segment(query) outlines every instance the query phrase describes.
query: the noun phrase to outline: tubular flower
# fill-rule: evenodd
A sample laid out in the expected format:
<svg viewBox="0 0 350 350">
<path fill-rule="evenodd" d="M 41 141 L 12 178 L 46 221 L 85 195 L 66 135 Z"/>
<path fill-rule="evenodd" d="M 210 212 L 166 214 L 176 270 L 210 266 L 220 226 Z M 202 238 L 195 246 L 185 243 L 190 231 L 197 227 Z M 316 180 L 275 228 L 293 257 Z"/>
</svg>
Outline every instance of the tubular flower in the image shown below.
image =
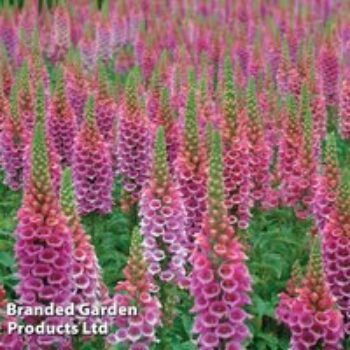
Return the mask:
<svg viewBox="0 0 350 350">
<path fill-rule="evenodd" d="M 19 284 L 17 292 L 20 297 L 19 303 L 25 306 L 44 305 L 50 303 L 64 307 L 70 303 L 72 296 L 72 292 L 75 288 L 73 278 L 73 248 L 72 235 L 65 218 L 61 211 L 59 203 L 52 188 L 49 171 L 49 161 L 45 137 L 44 124 L 39 121 L 35 128 L 32 146 L 31 172 L 29 182 L 25 189 L 22 206 L 18 213 L 18 225 L 16 229 L 16 244 L 15 251 L 18 264 Z M 55 343 L 62 347 L 70 347 L 70 336 L 44 335 L 27 335 L 28 349 L 48 348 Z M 48 325 L 59 325 L 70 324 L 71 320 L 68 316 L 63 317 L 49 316 L 40 316 L 36 317 L 26 317 L 24 322 L 35 325 L 44 322 Z M 43 101 L 39 101 L 44 94 L 38 93 L 38 110 L 42 112 Z"/>
<path fill-rule="evenodd" d="M 350 282 L 348 276 L 348 272 L 350 248 L 350 238 L 348 229 L 350 224 L 350 192 L 348 180 L 344 175 L 342 181 L 338 188 L 336 200 L 323 231 L 323 255 L 327 280 L 330 286 L 332 293 L 336 299 L 340 309 L 343 313 L 346 333 L 350 335 Z"/>
<path fill-rule="evenodd" d="M 65 70 L 66 74 L 65 75 L 66 78 L 67 92 L 68 97 L 77 119 L 77 123 L 79 126 L 82 124 L 84 117 L 84 109 L 88 96 L 87 91 L 87 83 L 83 74 L 80 57 L 73 58 L 74 62 Z"/>
<path fill-rule="evenodd" d="M 248 126 L 248 133 L 250 152 L 250 157 L 249 157 L 251 181 L 252 181 L 251 196 L 255 203 L 262 205 L 262 207 L 266 208 L 275 206 L 277 201 L 277 194 L 272 191 L 271 184 L 271 178 L 269 170 L 272 154 L 265 135 L 262 118 L 258 109 L 255 81 L 251 79 L 249 82 L 247 92 L 247 112 L 249 117 Z"/>
<path fill-rule="evenodd" d="M 138 228 L 134 228 L 132 237 L 128 264 L 124 270 L 125 280 L 118 283 L 116 287 L 116 293 L 113 301 L 119 305 L 127 306 L 133 306 L 137 308 L 137 315 L 121 316 L 115 318 L 114 322 L 118 329 L 114 334 L 110 334 L 107 339 L 108 343 L 117 344 L 121 343 L 131 350 L 137 350 L 141 349 L 145 350 L 150 349 L 152 343 L 157 341 L 155 331 L 161 324 L 161 304 L 154 294 L 155 286 L 151 276 L 148 271 L 146 262 L 143 254 L 142 239 Z"/>
<path fill-rule="evenodd" d="M 241 245 L 235 236 L 234 228 L 230 225 L 224 201 L 224 185 L 222 151 L 220 136 L 216 131 L 213 137 L 210 161 L 210 172 L 208 182 L 208 208 L 203 229 L 197 238 L 197 244 L 191 259 L 193 267 L 190 290 L 194 298 L 194 306 L 192 310 L 195 314 L 194 333 L 199 334 L 198 343 L 199 349 L 243 349 L 243 344 L 250 334 L 245 322 L 249 315 L 242 308 L 250 302 L 248 293 L 251 289 L 251 279 L 247 268 L 244 262 L 246 258 Z"/>
<path fill-rule="evenodd" d="M 297 289 L 297 297 L 290 296 L 286 304 L 285 294 L 282 294 L 280 304 L 277 310 L 277 318 L 288 326 L 292 334 L 291 343 L 291 349 L 295 350 L 304 349 L 310 349 L 317 345 L 323 345 L 325 349 L 335 350 L 342 348 L 341 343 L 344 336 L 343 321 L 341 313 L 336 307 L 335 301 L 332 296 L 323 274 L 323 267 L 318 238 L 314 238 L 307 274 L 302 283 L 302 287 Z"/>
<path fill-rule="evenodd" d="M 206 182 L 207 176 L 205 147 L 202 146 L 200 141 L 198 127 L 194 87 L 191 87 L 188 97 L 184 134 L 182 139 L 181 148 L 178 155 L 176 163 L 176 172 L 186 210 L 186 230 L 190 242 L 194 242 L 196 235 L 202 231 L 203 219 L 206 208 Z"/>
<path fill-rule="evenodd" d="M 342 85 L 340 99 L 340 132 L 343 139 L 350 139 L 350 79 L 345 79 L 347 80 L 344 80 Z"/>
<path fill-rule="evenodd" d="M 337 155 L 337 148 L 335 136 L 333 133 L 328 135 L 325 154 L 325 163 L 323 173 L 317 177 L 317 186 L 313 205 L 314 209 L 314 213 L 318 229 L 322 232 L 326 224 L 329 220 L 329 217 L 336 200 L 336 194 L 340 180 L 340 170 Z"/>
<path fill-rule="evenodd" d="M 157 277 L 163 282 L 170 282 L 182 285 L 186 280 L 186 273 L 185 266 L 188 252 L 186 247 L 188 247 L 187 237 L 185 229 L 185 209 L 182 200 L 180 190 L 170 175 L 168 165 L 164 129 L 160 127 L 156 140 L 153 158 L 153 165 L 150 179 L 143 189 L 140 205 L 141 219 L 141 232 L 144 236 L 145 254 L 150 274 Z"/>
<path fill-rule="evenodd" d="M 111 212 L 112 208 L 112 193 L 113 181 L 112 164 L 108 147 L 98 129 L 95 117 L 95 107 L 94 98 L 90 97 L 87 103 L 85 113 L 85 119 L 76 137 L 75 142 L 73 156 L 73 175 L 79 211 L 80 215 L 85 215 L 89 213 L 96 212 L 104 214 Z"/>
<path fill-rule="evenodd" d="M 25 142 L 23 136 L 23 122 L 21 119 L 18 107 L 17 85 L 14 85 L 11 93 L 10 104 L 11 113 L 6 117 L 4 124 L 4 128 L 1 134 L 1 144 L 0 142 L 2 157 L 2 165 L 5 172 L 5 184 L 15 191 L 19 190 L 22 185 L 23 175 L 23 155 L 25 146 Z"/>
<path fill-rule="evenodd" d="M 22 337 L 16 331 L 9 333 L 8 330 L 8 323 L 17 321 L 16 319 L 8 316 L 6 316 L 6 307 L 7 303 L 6 296 L 6 292 L 0 284 L 0 331 L 1 329 L 0 336 L 0 349 L 17 350 L 23 350 L 24 346 Z"/>
<path fill-rule="evenodd" d="M 98 74 L 98 88 L 96 96 L 96 120 L 100 131 L 106 142 L 112 143 L 114 135 L 113 134 L 113 126 L 116 118 L 117 112 L 117 107 L 115 102 L 109 93 L 108 78 L 106 69 L 106 65 L 100 64 Z"/>
<path fill-rule="evenodd" d="M 327 106 L 336 106 L 338 102 L 338 88 L 339 68 L 339 64 L 337 55 L 333 47 L 328 43 L 327 43 L 321 52 L 320 57 L 320 63 L 322 82 L 323 93 L 326 100 Z"/>
<path fill-rule="evenodd" d="M 142 187 L 148 178 L 150 153 L 150 143 L 149 124 L 144 111 L 140 104 L 137 92 L 137 85 L 136 72 L 132 71 L 129 75 L 125 93 L 125 97 L 121 107 L 118 125 L 117 145 L 118 159 L 118 172 L 121 176 L 124 191 L 124 195 L 130 201 L 129 206 L 137 203 L 140 197 Z"/>
<path fill-rule="evenodd" d="M 79 215 L 76 209 L 75 196 L 72 180 L 71 170 L 67 168 L 64 173 L 63 177 L 61 193 L 61 205 L 63 213 L 68 220 L 68 224 L 72 231 L 74 248 L 73 261 L 73 277 L 76 288 L 72 301 L 77 305 L 84 304 L 95 305 L 105 301 L 106 295 L 105 287 L 101 278 L 101 270 L 96 255 L 94 247 L 90 241 L 90 237 L 85 231 L 81 223 Z"/>
<path fill-rule="evenodd" d="M 53 141 L 56 151 L 60 155 L 63 165 L 72 165 L 72 159 L 74 140 L 76 133 L 77 126 L 76 125 L 76 118 L 70 105 L 67 96 L 63 69 L 59 68 L 57 71 L 55 92 L 50 106 L 50 111 L 48 123 L 48 129 L 50 137 Z"/>
<path fill-rule="evenodd" d="M 249 147 L 246 124 L 247 126 L 246 114 L 242 112 L 238 114 L 236 91 L 233 78 L 233 74 L 230 60 L 226 57 L 225 64 L 225 87 L 223 101 L 223 115 L 222 126 L 224 149 L 224 172 L 225 194 L 225 203 L 230 216 L 230 222 L 237 225 L 239 228 L 244 229 L 248 227 L 250 219 L 250 195 L 251 185 L 249 161 Z"/>
</svg>

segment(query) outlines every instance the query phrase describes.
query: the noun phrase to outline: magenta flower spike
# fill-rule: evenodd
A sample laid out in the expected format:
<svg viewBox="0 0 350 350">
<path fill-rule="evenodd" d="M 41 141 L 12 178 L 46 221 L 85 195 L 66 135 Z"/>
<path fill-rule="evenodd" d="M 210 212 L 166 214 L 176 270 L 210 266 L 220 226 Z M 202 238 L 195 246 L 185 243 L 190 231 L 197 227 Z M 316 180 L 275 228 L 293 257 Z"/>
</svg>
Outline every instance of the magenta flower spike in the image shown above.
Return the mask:
<svg viewBox="0 0 350 350">
<path fill-rule="evenodd" d="M 98 128 L 95 117 L 95 102 L 92 96 L 87 101 L 85 112 L 85 119 L 75 139 L 73 155 L 73 176 L 79 212 L 82 216 L 94 212 L 106 214 L 112 211 L 112 197 L 113 179 L 112 164 L 109 149 Z"/>
<path fill-rule="evenodd" d="M 243 307 L 250 303 L 249 293 L 251 289 L 251 279 L 247 268 L 244 262 L 247 258 L 242 249 L 241 245 L 235 236 L 235 232 L 230 224 L 224 200 L 224 189 L 223 164 L 220 134 L 216 131 L 213 138 L 210 161 L 210 173 L 208 183 L 208 211 L 205 217 L 204 227 L 198 236 L 191 261 L 193 267 L 190 290 L 194 298 L 194 306 L 192 310 L 195 315 L 195 320 L 193 332 L 198 335 L 198 349 L 244 349 L 244 343 L 250 335 L 248 328 L 245 323 L 248 316 Z"/>
<path fill-rule="evenodd" d="M 71 169 L 67 168 L 64 172 L 63 177 L 60 196 L 62 211 L 68 220 L 68 224 L 72 232 L 74 248 L 73 261 L 73 278 L 75 283 L 76 289 L 71 301 L 77 305 L 86 304 L 92 306 L 99 305 L 103 302 L 107 302 L 108 293 L 102 280 L 101 271 L 94 247 L 90 241 L 90 237 L 85 231 L 78 212 L 76 206 L 75 192 L 73 186 Z M 85 318 L 89 321 L 96 321 L 93 316 Z"/>
<path fill-rule="evenodd" d="M 317 169 L 318 165 L 316 161 L 316 154 L 319 154 L 318 148 L 316 152 L 315 149 L 318 147 L 313 128 L 312 117 L 310 109 L 308 106 L 309 102 L 308 97 L 306 101 L 307 105 L 307 108 L 303 117 L 303 134 L 299 144 L 298 155 L 293 167 L 291 179 L 288 191 L 294 199 L 291 200 L 296 216 L 301 220 L 309 218 L 312 212 L 312 204 L 314 200 L 315 191 L 317 186 Z"/>
<path fill-rule="evenodd" d="M 36 108 L 38 121 L 35 128 L 32 146 L 32 165 L 29 182 L 25 189 L 22 206 L 18 213 L 18 225 L 16 229 L 16 244 L 15 249 L 18 267 L 19 284 L 17 290 L 19 297 L 19 303 L 25 306 L 44 305 L 51 303 L 57 306 L 65 307 L 70 303 L 74 289 L 73 272 L 73 248 L 72 235 L 51 184 L 49 169 L 49 162 L 43 121 L 44 107 L 44 96 L 42 87 L 38 89 Z M 71 342 L 69 336 L 45 335 L 28 335 L 26 341 L 30 349 L 45 348 L 57 343 L 62 348 L 69 347 Z M 24 323 L 35 325 L 44 322 L 48 324 L 70 324 L 71 320 L 68 316 L 63 317 L 51 316 L 24 317 Z"/>
<path fill-rule="evenodd" d="M 206 183 L 207 177 L 206 150 L 200 139 L 198 127 L 195 91 L 193 77 L 191 77 L 192 81 L 190 83 L 191 86 L 189 91 L 185 121 L 184 132 L 181 143 L 181 147 L 176 162 L 176 172 L 186 210 L 186 229 L 190 243 L 194 242 L 196 235 L 202 231 L 203 223 L 203 219 L 206 209 Z"/>
<path fill-rule="evenodd" d="M 116 103 L 112 97 L 110 91 L 109 87 L 107 67 L 101 61 L 98 66 L 98 87 L 96 97 L 96 120 L 100 131 L 104 138 L 107 143 L 112 144 L 115 136 L 113 132 L 117 114 L 117 107 Z"/>
<path fill-rule="evenodd" d="M 88 95 L 87 91 L 88 85 L 85 77 L 84 76 L 82 64 L 79 52 L 72 52 L 72 62 L 65 67 L 65 78 L 67 86 L 67 96 L 76 116 L 78 126 L 80 126 L 84 119 L 84 110 Z"/>
<path fill-rule="evenodd" d="M 188 253 L 187 249 L 188 245 L 187 235 L 185 230 L 186 216 L 185 209 L 180 190 L 170 173 L 168 163 L 164 128 L 159 128 L 154 148 L 152 169 L 150 179 L 143 189 L 140 203 L 141 231 L 144 237 L 145 253 L 145 257 L 148 263 L 149 273 L 164 283 L 171 283 L 183 286 L 186 282 L 186 273 L 185 266 Z"/>
<path fill-rule="evenodd" d="M 141 189 L 147 180 L 150 166 L 150 136 L 149 123 L 144 110 L 140 104 L 140 100 L 138 96 L 138 72 L 133 71 L 129 73 L 124 99 L 120 107 L 117 138 L 117 158 L 118 168 L 117 172 L 121 177 L 124 193 L 124 202 L 123 204 L 124 210 L 128 211 L 132 205 L 138 202 L 141 194 Z"/>
<path fill-rule="evenodd" d="M 291 341 L 291 350 L 311 349 L 318 344 L 327 349 L 333 350 L 342 349 L 342 341 L 344 337 L 343 319 L 341 314 L 337 307 L 324 276 L 322 259 L 320 249 L 319 240 L 315 237 L 313 242 L 307 275 L 304 279 L 300 288 L 296 288 L 296 296 L 290 295 L 283 293 L 280 297 L 280 303 L 277 309 L 277 316 L 281 322 L 288 326 L 292 334 Z"/>
<path fill-rule="evenodd" d="M 271 175 L 269 170 L 272 157 L 272 153 L 266 138 L 265 131 L 262 118 L 257 101 L 256 88 L 255 81 L 250 78 L 247 89 L 247 113 L 249 118 L 248 125 L 248 135 L 250 151 L 250 171 L 252 184 L 251 193 L 251 197 L 256 204 L 260 205 L 264 208 L 270 208 L 275 206 L 277 202 L 277 193 L 274 192 L 271 187 Z"/>
<path fill-rule="evenodd" d="M 137 309 L 137 315 L 123 316 L 115 317 L 114 322 L 117 328 L 116 332 L 109 335 L 107 341 L 112 344 L 122 344 L 131 350 L 147 350 L 151 348 L 152 343 L 157 342 L 156 330 L 161 324 L 161 305 L 154 293 L 156 289 L 152 277 L 148 271 L 147 265 L 142 246 L 142 237 L 138 228 L 135 228 L 132 235 L 128 264 L 124 270 L 125 280 L 118 283 L 115 289 L 116 293 L 113 301 L 119 305 L 128 306 L 135 306 Z"/>
<path fill-rule="evenodd" d="M 23 125 L 23 121 L 20 116 L 18 104 L 18 88 L 16 83 L 12 89 L 10 100 L 10 107 L 11 111 L 5 120 L 3 130 L 1 134 L 0 146 L 2 155 L 2 165 L 5 172 L 5 184 L 15 191 L 19 190 L 21 188 L 23 179 L 23 157 L 25 145 Z"/>
<path fill-rule="evenodd" d="M 225 202 L 230 218 L 230 222 L 241 229 L 246 229 L 249 225 L 251 214 L 250 215 L 251 201 L 251 189 L 252 185 L 250 176 L 249 157 L 249 150 L 248 131 L 246 126 L 248 122 L 246 113 L 238 111 L 237 90 L 233 78 L 233 73 L 230 60 L 227 56 L 225 63 L 225 72 L 223 104 L 223 112 L 222 129 L 224 148 L 224 172 L 225 194 Z"/>
<path fill-rule="evenodd" d="M 337 54 L 333 45 L 331 43 L 329 38 L 320 52 L 320 60 L 319 64 L 321 69 L 322 85 L 323 92 L 326 102 L 327 106 L 337 106 L 338 102 L 338 91 L 339 69 L 339 63 Z"/>
<path fill-rule="evenodd" d="M 15 317 L 5 316 L 0 322 L 0 349 L 17 350 L 22 350 L 24 347 L 23 339 L 21 335 L 16 331 L 9 333 L 9 322 L 18 322 Z M 6 315 L 6 306 L 8 301 L 6 299 L 6 292 L 2 285 L 0 285 L 0 314 L 2 319 L 2 315 Z"/>
<path fill-rule="evenodd" d="M 348 263 L 350 242 L 350 238 L 348 234 L 348 229 L 350 221 L 350 192 L 349 188 L 348 175 L 343 176 L 336 193 L 336 199 L 323 230 L 322 245 L 326 277 L 332 293 L 336 299 L 344 318 L 345 329 L 346 335 L 350 334 L 350 296 L 349 292 L 350 286 L 350 282 L 347 276 L 346 270 L 349 265 Z"/>
<path fill-rule="evenodd" d="M 62 164 L 65 165 L 72 165 L 72 160 L 74 140 L 77 130 L 77 124 L 76 117 L 70 105 L 67 95 L 63 68 L 59 67 L 56 72 L 56 84 L 54 94 L 51 101 L 48 122 L 48 129 L 50 137 L 54 144 L 56 151 L 60 155 Z"/>
<path fill-rule="evenodd" d="M 338 187 L 340 183 L 340 169 L 338 161 L 336 139 L 334 133 L 328 135 L 326 144 L 325 157 L 325 163 L 323 171 L 324 172 L 317 177 L 317 182 L 318 182 L 315 194 L 313 206 L 316 223 L 319 230 L 322 234 L 326 223 L 329 221 L 330 215 L 335 205 L 337 196 L 336 195 Z"/>
</svg>

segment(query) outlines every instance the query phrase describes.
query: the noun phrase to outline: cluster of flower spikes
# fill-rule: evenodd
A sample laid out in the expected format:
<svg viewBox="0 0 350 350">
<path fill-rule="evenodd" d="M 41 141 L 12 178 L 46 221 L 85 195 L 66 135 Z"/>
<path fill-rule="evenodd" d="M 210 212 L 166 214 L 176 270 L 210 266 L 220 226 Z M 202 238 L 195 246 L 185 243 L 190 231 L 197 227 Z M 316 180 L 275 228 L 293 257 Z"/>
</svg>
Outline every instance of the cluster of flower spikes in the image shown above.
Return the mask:
<svg viewBox="0 0 350 350">
<path fill-rule="evenodd" d="M 338 186 L 340 182 L 340 168 L 338 163 L 336 137 L 334 133 L 328 134 L 325 151 L 325 163 L 323 173 L 318 176 L 316 181 L 318 181 L 314 199 L 313 209 L 317 227 L 321 233 L 328 221 L 336 200 L 336 194 Z"/>
<path fill-rule="evenodd" d="M 108 293 L 102 280 L 100 268 L 94 247 L 90 241 L 90 237 L 84 230 L 79 214 L 76 209 L 75 192 L 73 186 L 72 175 L 71 171 L 68 167 L 64 172 L 63 176 L 60 200 L 62 211 L 68 220 L 68 224 L 72 232 L 74 248 L 73 259 L 73 277 L 76 289 L 72 301 L 77 305 L 82 304 L 97 305 L 107 301 L 108 297 Z M 93 316 L 89 319 L 84 321 L 96 322 Z"/>
<path fill-rule="evenodd" d="M 248 83 L 247 92 L 247 113 L 249 118 L 248 125 L 248 134 L 250 153 L 249 159 L 251 182 L 251 197 L 256 204 L 260 204 L 264 208 L 269 208 L 277 206 L 278 198 L 277 194 L 271 187 L 271 178 L 269 169 L 271 163 L 272 153 L 266 138 L 262 120 L 258 106 L 256 91 L 256 85 L 254 80 L 250 79 Z"/>
<path fill-rule="evenodd" d="M 223 103 L 223 110 L 222 129 L 224 149 L 224 172 L 225 194 L 225 203 L 230 216 L 230 222 L 241 229 L 247 228 L 250 220 L 250 212 L 251 202 L 250 193 L 251 185 L 249 161 L 249 147 L 246 124 L 246 115 L 244 112 L 238 113 L 236 86 L 235 87 L 230 59 L 227 57 L 225 60 L 225 81 Z"/>
<path fill-rule="evenodd" d="M 341 313 L 337 308 L 335 301 L 331 293 L 324 276 L 319 240 L 316 236 L 313 239 L 307 274 L 301 284 L 301 288 L 295 288 L 292 294 L 288 295 L 283 293 L 277 311 L 277 318 L 289 328 L 292 334 L 291 341 L 291 349 L 296 350 L 312 349 L 318 345 L 330 350 L 342 349 L 342 342 L 344 335 L 343 319 Z"/>
<path fill-rule="evenodd" d="M 108 74 L 106 65 L 100 63 L 98 73 L 98 87 L 96 95 L 96 120 L 101 133 L 107 143 L 112 143 L 114 135 L 113 136 L 114 125 L 117 113 L 117 107 L 115 102 L 111 96 L 109 91 Z"/>
<path fill-rule="evenodd" d="M 113 301 L 120 306 L 133 306 L 137 308 L 137 315 L 123 316 L 117 316 L 113 321 L 117 328 L 117 331 L 107 337 L 107 341 L 112 344 L 121 343 L 127 346 L 131 350 L 147 350 L 151 348 L 151 344 L 157 341 L 156 334 L 156 330 L 161 324 L 161 305 L 155 294 L 157 289 L 151 275 L 149 273 L 143 251 L 142 242 L 142 237 L 137 226 L 133 231 L 131 242 L 128 264 L 124 270 L 125 280 L 118 283 L 115 289 L 116 293 Z"/>
<path fill-rule="evenodd" d="M 60 157 L 63 165 L 71 165 L 74 145 L 74 139 L 77 131 L 76 118 L 74 113 L 71 107 L 67 96 L 64 75 L 64 71 L 62 67 L 56 69 L 56 82 L 54 94 L 50 106 L 48 122 L 48 129 L 50 137 L 52 140 L 56 150 Z"/>
<path fill-rule="evenodd" d="M 350 139 L 350 75 L 349 78 L 345 79 L 342 83 L 341 91 L 340 96 L 340 109 L 339 113 L 340 119 L 340 131 L 342 138 L 347 140 Z"/>
<path fill-rule="evenodd" d="M 50 59 L 54 62 L 58 62 L 63 60 L 69 49 L 71 45 L 71 39 L 70 20 L 67 5 L 60 5 L 55 8 L 53 16 L 53 23 L 50 41 L 49 55 Z"/>
<path fill-rule="evenodd" d="M 138 96 L 138 72 L 135 70 L 129 73 L 125 91 L 124 100 L 121 105 L 119 116 L 117 142 L 117 157 L 118 173 L 120 174 L 124 192 L 123 195 L 123 209 L 127 211 L 136 203 L 139 201 L 142 188 L 148 178 L 150 158 L 150 143 L 149 122 Z"/>
<path fill-rule="evenodd" d="M 292 197 L 291 203 L 298 218 L 303 220 L 309 218 L 312 212 L 312 206 L 317 185 L 317 163 L 315 157 L 315 143 L 311 111 L 307 106 L 306 112 L 303 115 L 303 134 L 299 144 L 299 148 L 298 155 L 293 167 L 288 192 Z"/>
<path fill-rule="evenodd" d="M 225 349 L 229 350 L 244 349 L 243 344 L 250 334 L 245 322 L 249 315 L 242 309 L 251 302 L 248 294 L 251 289 L 251 279 L 245 263 L 246 257 L 239 242 L 235 236 L 235 232 L 229 221 L 226 207 L 224 203 L 224 187 L 222 149 L 220 135 L 216 131 L 213 137 L 210 164 L 210 173 L 208 183 L 208 211 L 205 217 L 205 222 L 202 232 L 197 238 L 197 245 L 191 257 L 193 268 L 191 279 L 190 291 L 194 298 L 194 306 L 192 310 L 195 314 L 194 333 L 199 334 L 198 343 L 199 349 Z"/>
<path fill-rule="evenodd" d="M 71 53 L 71 60 L 65 68 L 65 77 L 67 89 L 67 94 L 71 105 L 73 109 L 77 119 L 77 123 L 80 127 L 84 119 L 84 109 L 87 99 L 88 95 L 87 91 L 87 83 L 83 72 L 81 59 L 78 51 Z"/>
<path fill-rule="evenodd" d="M 98 128 L 95 117 L 95 102 L 92 96 L 88 98 L 85 111 L 85 119 L 76 137 L 73 156 L 73 176 L 79 212 L 82 216 L 94 212 L 98 212 L 104 214 L 111 212 L 113 201 L 112 197 L 113 179 L 112 162 L 108 146 Z"/>
<path fill-rule="evenodd" d="M 17 84 L 15 84 L 12 89 L 10 99 L 10 112 L 6 117 L 1 135 L 0 145 L 2 157 L 2 164 L 5 174 L 5 184 L 15 191 L 19 190 L 21 188 L 23 179 L 23 157 L 25 146 L 25 141 L 23 135 L 23 121 L 20 114 L 18 104 Z"/>
<path fill-rule="evenodd" d="M 341 181 L 337 189 L 337 197 L 325 226 L 324 225 L 322 240 L 323 254 L 326 276 L 332 293 L 336 299 L 340 309 L 344 315 L 345 330 L 346 334 L 350 334 L 350 283 L 349 276 L 350 272 L 349 263 L 350 241 L 349 229 L 350 221 L 350 199 L 349 178 L 348 174 L 343 174 Z"/>
<path fill-rule="evenodd" d="M 187 231 L 190 247 L 193 243 L 196 235 L 202 231 L 204 214 L 206 210 L 206 205 L 207 157 L 206 151 L 200 140 L 198 128 L 196 101 L 194 82 L 192 80 L 188 96 L 187 109 L 185 119 L 185 125 L 182 137 L 179 153 L 176 162 L 176 172 L 186 211 L 186 233 Z"/>
<path fill-rule="evenodd" d="M 188 253 L 187 249 L 188 243 L 185 228 L 186 213 L 181 194 L 178 186 L 170 174 L 167 157 L 165 135 L 164 128 L 160 127 L 156 139 L 153 155 L 152 170 L 148 181 L 143 188 L 140 204 L 141 226 L 141 232 L 144 236 L 145 256 L 147 261 L 150 274 L 157 278 L 164 283 L 173 283 L 181 286 L 186 284 L 186 271 L 185 266 Z"/>
<path fill-rule="evenodd" d="M 17 350 L 23 350 L 24 346 L 22 337 L 15 331 L 10 333 L 8 331 L 8 322 L 16 322 L 15 318 L 7 316 L 5 311 L 7 303 L 6 296 L 6 292 L 4 288 L 0 284 L 0 349 Z"/>
<path fill-rule="evenodd" d="M 18 225 L 15 232 L 16 238 L 15 250 L 18 267 L 19 284 L 16 291 L 20 297 L 19 304 L 29 307 L 36 305 L 46 305 L 51 302 L 58 306 L 66 307 L 70 302 L 74 291 L 73 270 L 73 249 L 72 234 L 66 219 L 61 210 L 59 202 L 52 188 L 49 171 L 49 162 L 44 129 L 43 116 L 39 116 L 35 127 L 32 145 L 32 155 L 31 159 L 32 165 L 30 178 L 24 192 L 24 196 L 22 206 L 18 213 Z M 70 336 L 47 335 L 28 335 L 26 340 L 29 349 L 46 349 L 56 343 L 63 348 L 70 346 Z M 49 316 L 28 316 L 23 320 L 28 324 L 36 325 L 44 322 L 48 325 L 59 325 L 70 324 L 71 320 L 68 316 L 63 317 Z M 37 93 L 37 114 L 45 113 L 42 89 Z"/>
</svg>

